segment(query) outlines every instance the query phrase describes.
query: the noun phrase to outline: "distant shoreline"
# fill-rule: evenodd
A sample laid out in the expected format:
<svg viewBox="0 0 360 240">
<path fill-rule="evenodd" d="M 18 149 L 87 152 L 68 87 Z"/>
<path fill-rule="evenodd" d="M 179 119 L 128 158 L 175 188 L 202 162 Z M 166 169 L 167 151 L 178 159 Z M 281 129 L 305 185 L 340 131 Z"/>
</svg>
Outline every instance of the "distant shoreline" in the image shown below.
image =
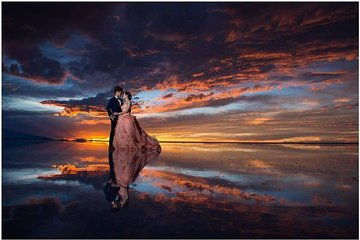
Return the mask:
<svg viewBox="0 0 360 240">
<path fill-rule="evenodd" d="M 357 142 L 269 142 L 251 142 L 241 141 L 219 142 L 215 142 L 217 141 L 212 142 L 208 141 L 209 142 L 197 141 L 158 141 L 161 143 L 192 143 L 197 144 L 195 143 L 210 144 L 263 144 L 298 144 L 319 145 L 335 145 L 360 144 Z M 20 141 L 41 142 L 55 141 L 72 142 L 108 142 L 108 140 L 99 140 L 85 139 L 81 138 L 72 140 L 66 139 L 49 139 L 51 138 L 45 139 L 29 139 L 23 138 L 25 139 L 17 138 L 3 138 L 3 141 Z"/>
<path fill-rule="evenodd" d="M 167 143 L 224 143 L 248 144 L 358 144 L 358 142 L 194 142 L 176 141 L 160 141 L 158 142 Z"/>
</svg>

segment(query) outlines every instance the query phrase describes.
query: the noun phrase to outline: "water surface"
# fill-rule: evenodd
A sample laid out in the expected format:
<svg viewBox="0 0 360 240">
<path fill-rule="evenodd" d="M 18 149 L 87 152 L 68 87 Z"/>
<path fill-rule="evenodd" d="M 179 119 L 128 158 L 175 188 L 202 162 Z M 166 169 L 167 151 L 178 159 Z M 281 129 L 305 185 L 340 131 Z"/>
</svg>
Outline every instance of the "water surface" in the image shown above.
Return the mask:
<svg viewBox="0 0 360 240">
<path fill-rule="evenodd" d="M 141 170 L 130 185 L 128 206 L 116 212 L 111 210 L 110 203 L 105 197 L 104 187 L 110 173 L 108 148 L 106 143 L 96 142 L 28 142 L 4 141 L 3 146 L 2 176 L 3 184 L 3 238 L 10 238 L 135 238 L 285 238 L 358 238 L 358 144 L 340 145 L 258 144 L 162 143 L 162 153 L 156 157 L 142 156 Z"/>
</svg>

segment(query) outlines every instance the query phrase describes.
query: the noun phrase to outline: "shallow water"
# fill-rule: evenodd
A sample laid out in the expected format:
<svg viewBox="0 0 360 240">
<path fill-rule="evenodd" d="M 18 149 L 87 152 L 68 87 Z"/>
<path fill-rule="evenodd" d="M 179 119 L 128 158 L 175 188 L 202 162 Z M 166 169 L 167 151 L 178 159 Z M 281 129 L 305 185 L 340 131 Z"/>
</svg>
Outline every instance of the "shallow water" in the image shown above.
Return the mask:
<svg viewBox="0 0 360 240">
<path fill-rule="evenodd" d="M 3 238 L 21 237 L 26 238 L 216 238 L 336 238 L 358 238 L 358 145 L 247 144 L 177 143 L 162 143 L 162 153 L 156 157 L 140 156 L 142 167 L 136 164 L 135 168 L 142 169 L 130 185 L 128 206 L 115 212 L 111 210 L 110 203 L 105 197 L 104 187 L 109 175 L 109 154 L 106 142 L 46 142 L 42 143 L 6 141 L 3 144 L 2 178 L 3 182 Z"/>
</svg>

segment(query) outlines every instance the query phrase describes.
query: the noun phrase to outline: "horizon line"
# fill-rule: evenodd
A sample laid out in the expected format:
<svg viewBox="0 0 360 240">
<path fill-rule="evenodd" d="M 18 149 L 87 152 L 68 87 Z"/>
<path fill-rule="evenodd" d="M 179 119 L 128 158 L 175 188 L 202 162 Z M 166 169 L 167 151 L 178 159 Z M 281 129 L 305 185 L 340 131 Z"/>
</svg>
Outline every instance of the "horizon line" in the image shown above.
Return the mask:
<svg viewBox="0 0 360 240">
<path fill-rule="evenodd" d="M 180 141 L 182 140 L 176 141 L 172 141 L 162 140 L 164 141 L 159 140 L 160 143 L 211 143 L 224 144 L 228 143 L 229 144 L 359 144 L 359 142 L 328 142 L 330 141 L 324 142 L 319 142 L 299 141 L 285 141 L 281 142 L 275 141 Z M 3 135 L 3 140 L 14 140 L 41 141 L 62 141 L 83 142 L 107 142 L 110 140 L 106 139 L 94 139 L 78 138 L 74 139 L 60 138 L 56 138 L 40 137 L 45 139 L 27 138 L 14 138 L 4 137 Z"/>
<path fill-rule="evenodd" d="M 159 140 L 160 143 L 231 143 L 250 144 L 359 144 L 359 142 L 299 142 L 294 141 L 284 142 L 264 141 L 258 142 L 260 141 L 170 141 L 162 140 L 164 141 Z M 67 139 L 64 141 L 74 141 L 81 140 L 97 142 L 108 142 L 108 140 L 95 139 L 91 139 L 79 138 L 78 139 L 74 139 L 70 140 L 71 139 Z M 54 139 L 59 141 L 63 141 L 65 139 Z"/>
</svg>

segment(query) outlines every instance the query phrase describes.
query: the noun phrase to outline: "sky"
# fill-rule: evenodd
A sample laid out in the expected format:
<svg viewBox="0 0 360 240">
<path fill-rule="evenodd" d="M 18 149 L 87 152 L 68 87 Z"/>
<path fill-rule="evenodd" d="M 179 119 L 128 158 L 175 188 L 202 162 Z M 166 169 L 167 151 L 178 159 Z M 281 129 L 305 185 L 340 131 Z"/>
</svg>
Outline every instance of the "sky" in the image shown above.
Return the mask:
<svg viewBox="0 0 360 240">
<path fill-rule="evenodd" d="M 358 140 L 358 2 L 330 3 L 301 2 L 285 3 L 173 3 L 169 2 L 147 3 L 29 3 L 3 2 L 2 10 L 2 128 L 11 131 L 54 138 L 68 138 L 107 139 L 110 131 L 110 122 L 105 109 L 108 99 L 113 96 L 113 87 L 119 85 L 132 93 L 135 104 L 132 111 L 146 132 L 162 141 L 270 141 L 353 142 Z"/>
</svg>

